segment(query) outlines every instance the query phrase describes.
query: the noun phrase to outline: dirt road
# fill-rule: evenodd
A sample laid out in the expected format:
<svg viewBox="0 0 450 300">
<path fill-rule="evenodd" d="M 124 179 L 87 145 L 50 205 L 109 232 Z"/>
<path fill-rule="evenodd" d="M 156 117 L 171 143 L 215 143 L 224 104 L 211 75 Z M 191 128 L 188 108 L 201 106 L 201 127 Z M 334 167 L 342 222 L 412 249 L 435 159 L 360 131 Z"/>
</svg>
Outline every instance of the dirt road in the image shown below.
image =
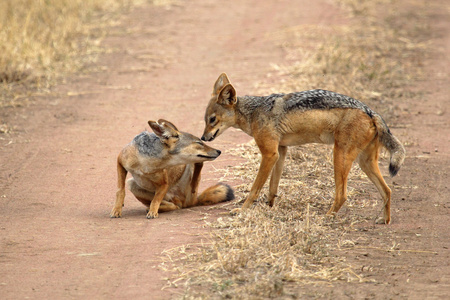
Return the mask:
<svg viewBox="0 0 450 300">
<path fill-rule="evenodd" d="M 180 129 L 200 136 L 203 128 L 203 111 L 215 80 L 222 71 L 232 75 L 232 80 L 238 90 L 251 94 L 257 91 L 257 83 L 276 83 L 277 78 L 267 76 L 271 70 L 271 64 L 283 61 L 284 52 L 267 37 L 270 33 L 301 24 L 320 24 L 328 26 L 345 22 L 345 16 L 327 1 L 305 1 L 285 0 L 259 5 L 260 1 L 252 0 L 225 2 L 202 0 L 168 7 L 144 6 L 125 17 L 121 25 L 115 28 L 103 44 L 113 52 L 101 56 L 96 71 L 68 78 L 49 95 L 36 99 L 29 107 L 7 108 L 0 112 L 0 118 L 14 128 L 10 134 L 0 134 L 0 208 L 3 213 L 0 219 L 0 295 L 2 299 L 44 298 L 63 299 L 71 298 L 164 299 L 177 296 L 176 289 L 164 289 L 166 273 L 159 266 L 162 251 L 189 243 L 201 243 L 208 231 L 203 221 L 217 214 L 203 208 L 184 210 L 160 215 L 158 220 L 145 219 L 145 208 L 128 193 L 122 219 L 109 219 L 109 212 L 114 201 L 116 186 L 115 160 L 119 150 L 138 133 L 146 128 L 147 120 L 164 118 L 174 122 Z M 436 253 L 431 256 L 424 253 L 414 265 L 419 275 L 404 275 L 405 265 L 399 265 L 400 273 L 394 276 L 388 266 L 385 273 L 399 281 L 387 286 L 382 295 L 408 295 L 407 279 L 422 288 L 438 287 L 437 298 L 449 291 L 448 215 L 449 211 L 448 182 L 449 161 L 448 86 L 448 58 L 443 73 L 433 94 L 427 95 L 427 103 L 402 106 L 414 108 L 406 110 L 398 136 L 413 141 L 402 175 L 396 182 L 408 203 L 401 201 L 395 212 L 395 222 L 387 229 L 377 229 L 376 234 L 384 231 L 409 237 L 404 243 L 415 249 L 422 249 Z M 251 139 L 241 132 L 230 130 L 212 145 L 226 152 L 217 160 L 205 167 L 201 189 L 217 181 L 218 176 L 213 169 L 236 163 L 236 158 L 227 155 L 226 149 Z M 449 49 L 449 35 L 441 37 L 441 46 Z M 410 253 L 394 260 L 414 259 Z M 448 29 L 448 20 L 435 25 Z M 339 285 L 343 296 L 347 290 L 343 283 Z M 362 292 L 358 295 L 369 295 L 373 291 Z M 382 255 L 372 259 L 387 259 Z M 356 257 L 346 253 L 350 260 Z M 434 138 L 439 130 L 440 138 Z"/>
</svg>

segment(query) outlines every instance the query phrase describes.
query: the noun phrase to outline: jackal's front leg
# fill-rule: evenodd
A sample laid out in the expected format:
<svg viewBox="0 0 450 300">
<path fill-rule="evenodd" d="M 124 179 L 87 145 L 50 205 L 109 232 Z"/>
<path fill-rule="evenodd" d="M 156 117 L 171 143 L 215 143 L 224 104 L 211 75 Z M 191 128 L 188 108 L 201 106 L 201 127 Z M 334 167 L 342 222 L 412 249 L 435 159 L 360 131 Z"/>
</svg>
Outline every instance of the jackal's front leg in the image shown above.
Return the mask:
<svg viewBox="0 0 450 300">
<path fill-rule="evenodd" d="M 164 198 L 169 188 L 169 184 L 167 171 L 165 170 L 164 170 L 162 175 L 158 182 L 153 182 L 157 186 L 155 195 L 152 201 L 151 202 L 147 216 L 148 219 L 157 218 L 158 216 L 158 212 L 160 205 Z"/>
<path fill-rule="evenodd" d="M 278 145 L 276 145 L 274 150 L 271 151 L 266 148 L 260 149 L 262 154 L 262 158 L 259 170 L 256 178 L 253 184 L 250 192 L 242 207 L 243 210 L 250 207 L 260 194 L 261 190 L 268 178 L 275 164 L 279 158 L 278 150 Z M 235 209 L 230 212 L 233 214 L 238 213 L 241 209 Z"/>
<path fill-rule="evenodd" d="M 269 190 L 268 203 L 271 208 L 274 204 L 275 197 L 277 197 L 277 193 L 280 179 L 282 174 L 284 163 L 287 151 L 287 146 L 279 146 L 278 150 L 279 156 L 278 160 L 273 168 L 271 177 L 270 181 Z"/>
<path fill-rule="evenodd" d="M 198 189 L 198 187 L 201 177 L 201 171 L 203 167 L 203 163 L 195 163 L 194 166 L 194 170 L 191 182 L 192 193 L 197 193 Z"/>
<path fill-rule="evenodd" d="M 115 204 L 110 214 L 111 219 L 112 218 L 120 218 L 122 213 L 122 208 L 124 204 L 125 192 L 125 182 L 127 174 L 127 170 L 122 166 L 121 160 L 121 156 L 119 155 L 117 163 L 118 183 L 118 189 L 116 193 L 116 199 Z"/>
<path fill-rule="evenodd" d="M 189 207 L 196 206 L 198 201 L 197 197 L 198 191 L 198 187 L 200 182 L 201 176 L 201 171 L 203 167 L 203 163 L 195 163 L 194 165 L 194 169 L 191 181 L 189 185 L 186 190 L 186 196 L 185 194 L 186 199 L 185 199 L 183 207 Z"/>
<path fill-rule="evenodd" d="M 125 188 L 119 188 L 117 192 L 116 193 L 116 199 L 115 204 L 110 214 L 110 217 L 113 218 L 120 218 L 122 214 L 122 208 L 124 203 L 125 193 Z"/>
</svg>

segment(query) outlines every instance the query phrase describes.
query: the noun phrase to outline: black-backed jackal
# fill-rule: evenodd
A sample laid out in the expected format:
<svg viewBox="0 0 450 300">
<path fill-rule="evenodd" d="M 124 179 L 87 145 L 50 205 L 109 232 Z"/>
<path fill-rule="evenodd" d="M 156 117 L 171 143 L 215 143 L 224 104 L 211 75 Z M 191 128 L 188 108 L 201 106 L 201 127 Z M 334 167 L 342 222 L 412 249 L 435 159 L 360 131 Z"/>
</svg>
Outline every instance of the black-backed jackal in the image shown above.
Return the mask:
<svg viewBox="0 0 450 300">
<path fill-rule="evenodd" d="M 287 94 L 273 94 L 269 96 L 250 96 L 238 97 L 226 74 L 221 74 L 214 85 L 213 92 L 205 113 L 205 129 L 201 140 L 211 141 L 230 127 L 239 128 L 254 138 L 262 154 L 260 168 L 249 194 L 241 208 L 249 208 L 257 197 L 266 181 L 271 173 L 268 200 L 271 207 L 274 203 L 288 146 L 310 143 L 334 144 L 333 158 L 336 190 L 334 203 L 327 214 L 331 215 L 336 214 L 347 199 L 347 178 L 353 162 L 357 160 L 361 168 L 378 189 L 384 201 L 384 218 L 378 222 L 390 224 L 390 209 L 391 191 L 383 179 L 378 166 L 379 149 L 383 146 L 391 153 L 389 170 L 392 177 L 396 175 L 405 158 L 405 150 L 399 140 L 393 135 L 380 115 L 358 100 L 333 92 L 322 90 L 312 90 Z"/>
<path fill-rule="evenodd" d="M 117 160 L 118 182 L 118 190 L 116 194 L 116 202 L 110 214 L 112 218 L 121 217 L 125 194 L 125 183 L 128 171 L 133 175 L 127 182 L 129 189 L 139 201 L 149 208 L 147 218 L 158 218 L 158 212 L 164 212 L 189 207 L 213 204 L 234 199 L 234 192 L 227 184 L 219 183 L 207 189 L 197 196 L 201 170 L 205 161 L 211 161 L 217 158 L 222 152 L 204 144 L 200 139 L 188 133 L 180 132 L 171 122 L 164 120 L 159 120 L 158 122 L 150 121 L 148 122 L 154 133 L 145 131 L 136 136 L 120 153 Z"/>
</svg>

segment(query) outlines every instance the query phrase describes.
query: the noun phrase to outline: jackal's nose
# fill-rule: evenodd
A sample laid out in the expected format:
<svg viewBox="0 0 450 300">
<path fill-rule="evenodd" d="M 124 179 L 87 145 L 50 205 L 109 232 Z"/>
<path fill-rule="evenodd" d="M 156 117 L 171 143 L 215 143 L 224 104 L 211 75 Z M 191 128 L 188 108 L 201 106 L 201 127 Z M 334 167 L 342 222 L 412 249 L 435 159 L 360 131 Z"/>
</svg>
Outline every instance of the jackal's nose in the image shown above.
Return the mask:
<svg viewBox="0 0 450 300">
<path fill-rule="evenodd" d="M 206 141 L 206 140 L 205 136 L 202 136 L 201 139 L 202 141 Z"/>
<path fill-rule="evenodd" d="M 219 156 L 221 153 L 221 151 L 220 150 L 216 150 Z"/>
</svg>

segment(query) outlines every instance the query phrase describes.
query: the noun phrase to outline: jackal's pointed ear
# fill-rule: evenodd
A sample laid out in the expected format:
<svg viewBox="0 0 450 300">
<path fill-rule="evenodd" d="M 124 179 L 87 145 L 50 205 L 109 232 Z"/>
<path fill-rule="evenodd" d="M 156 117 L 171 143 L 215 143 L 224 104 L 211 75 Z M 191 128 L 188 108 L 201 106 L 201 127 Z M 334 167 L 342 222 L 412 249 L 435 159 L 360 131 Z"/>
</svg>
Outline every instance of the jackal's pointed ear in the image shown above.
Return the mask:
<svg viewBox="0 0 450 300">
<path fill-rule="evenodd" d="M 216 81 L 214 85 L 213 92 L 212 94 L 214 95 L 218 95 L 218 94 L 223 88 L 226 84 L 230 84 L 230 81 L 225 73 L 222 73 L 218 78 Z"/>
<path fill-rule="evenodd" d="M 168 121 L 164 119 L 160 119 L 159 118 L 158 123 L 163 125 L 164 126 L 170 127 L 170 128 L 178 133 L 179 130 L 177 128 L 174 124 L 169 121 Z"/>
<path fill-rule="evenodd" d="M 226 84 L 219 93 L 217 100 L 218 104 L 220 104 L 226 106 L 234 106 L 237 101 L 235 88 L 230 84 Z"/>
<path fill-rule="evenodd" d="M 178 138 L 179 134 L 178 129 L 171 122 L 161 119 L 157 121 L 159 122 L 152 121 L 148 121 L 149 126 L 150 126 L 156 135 L 161 139 L 166 140 L 170 138 Z"/>
</svg>

